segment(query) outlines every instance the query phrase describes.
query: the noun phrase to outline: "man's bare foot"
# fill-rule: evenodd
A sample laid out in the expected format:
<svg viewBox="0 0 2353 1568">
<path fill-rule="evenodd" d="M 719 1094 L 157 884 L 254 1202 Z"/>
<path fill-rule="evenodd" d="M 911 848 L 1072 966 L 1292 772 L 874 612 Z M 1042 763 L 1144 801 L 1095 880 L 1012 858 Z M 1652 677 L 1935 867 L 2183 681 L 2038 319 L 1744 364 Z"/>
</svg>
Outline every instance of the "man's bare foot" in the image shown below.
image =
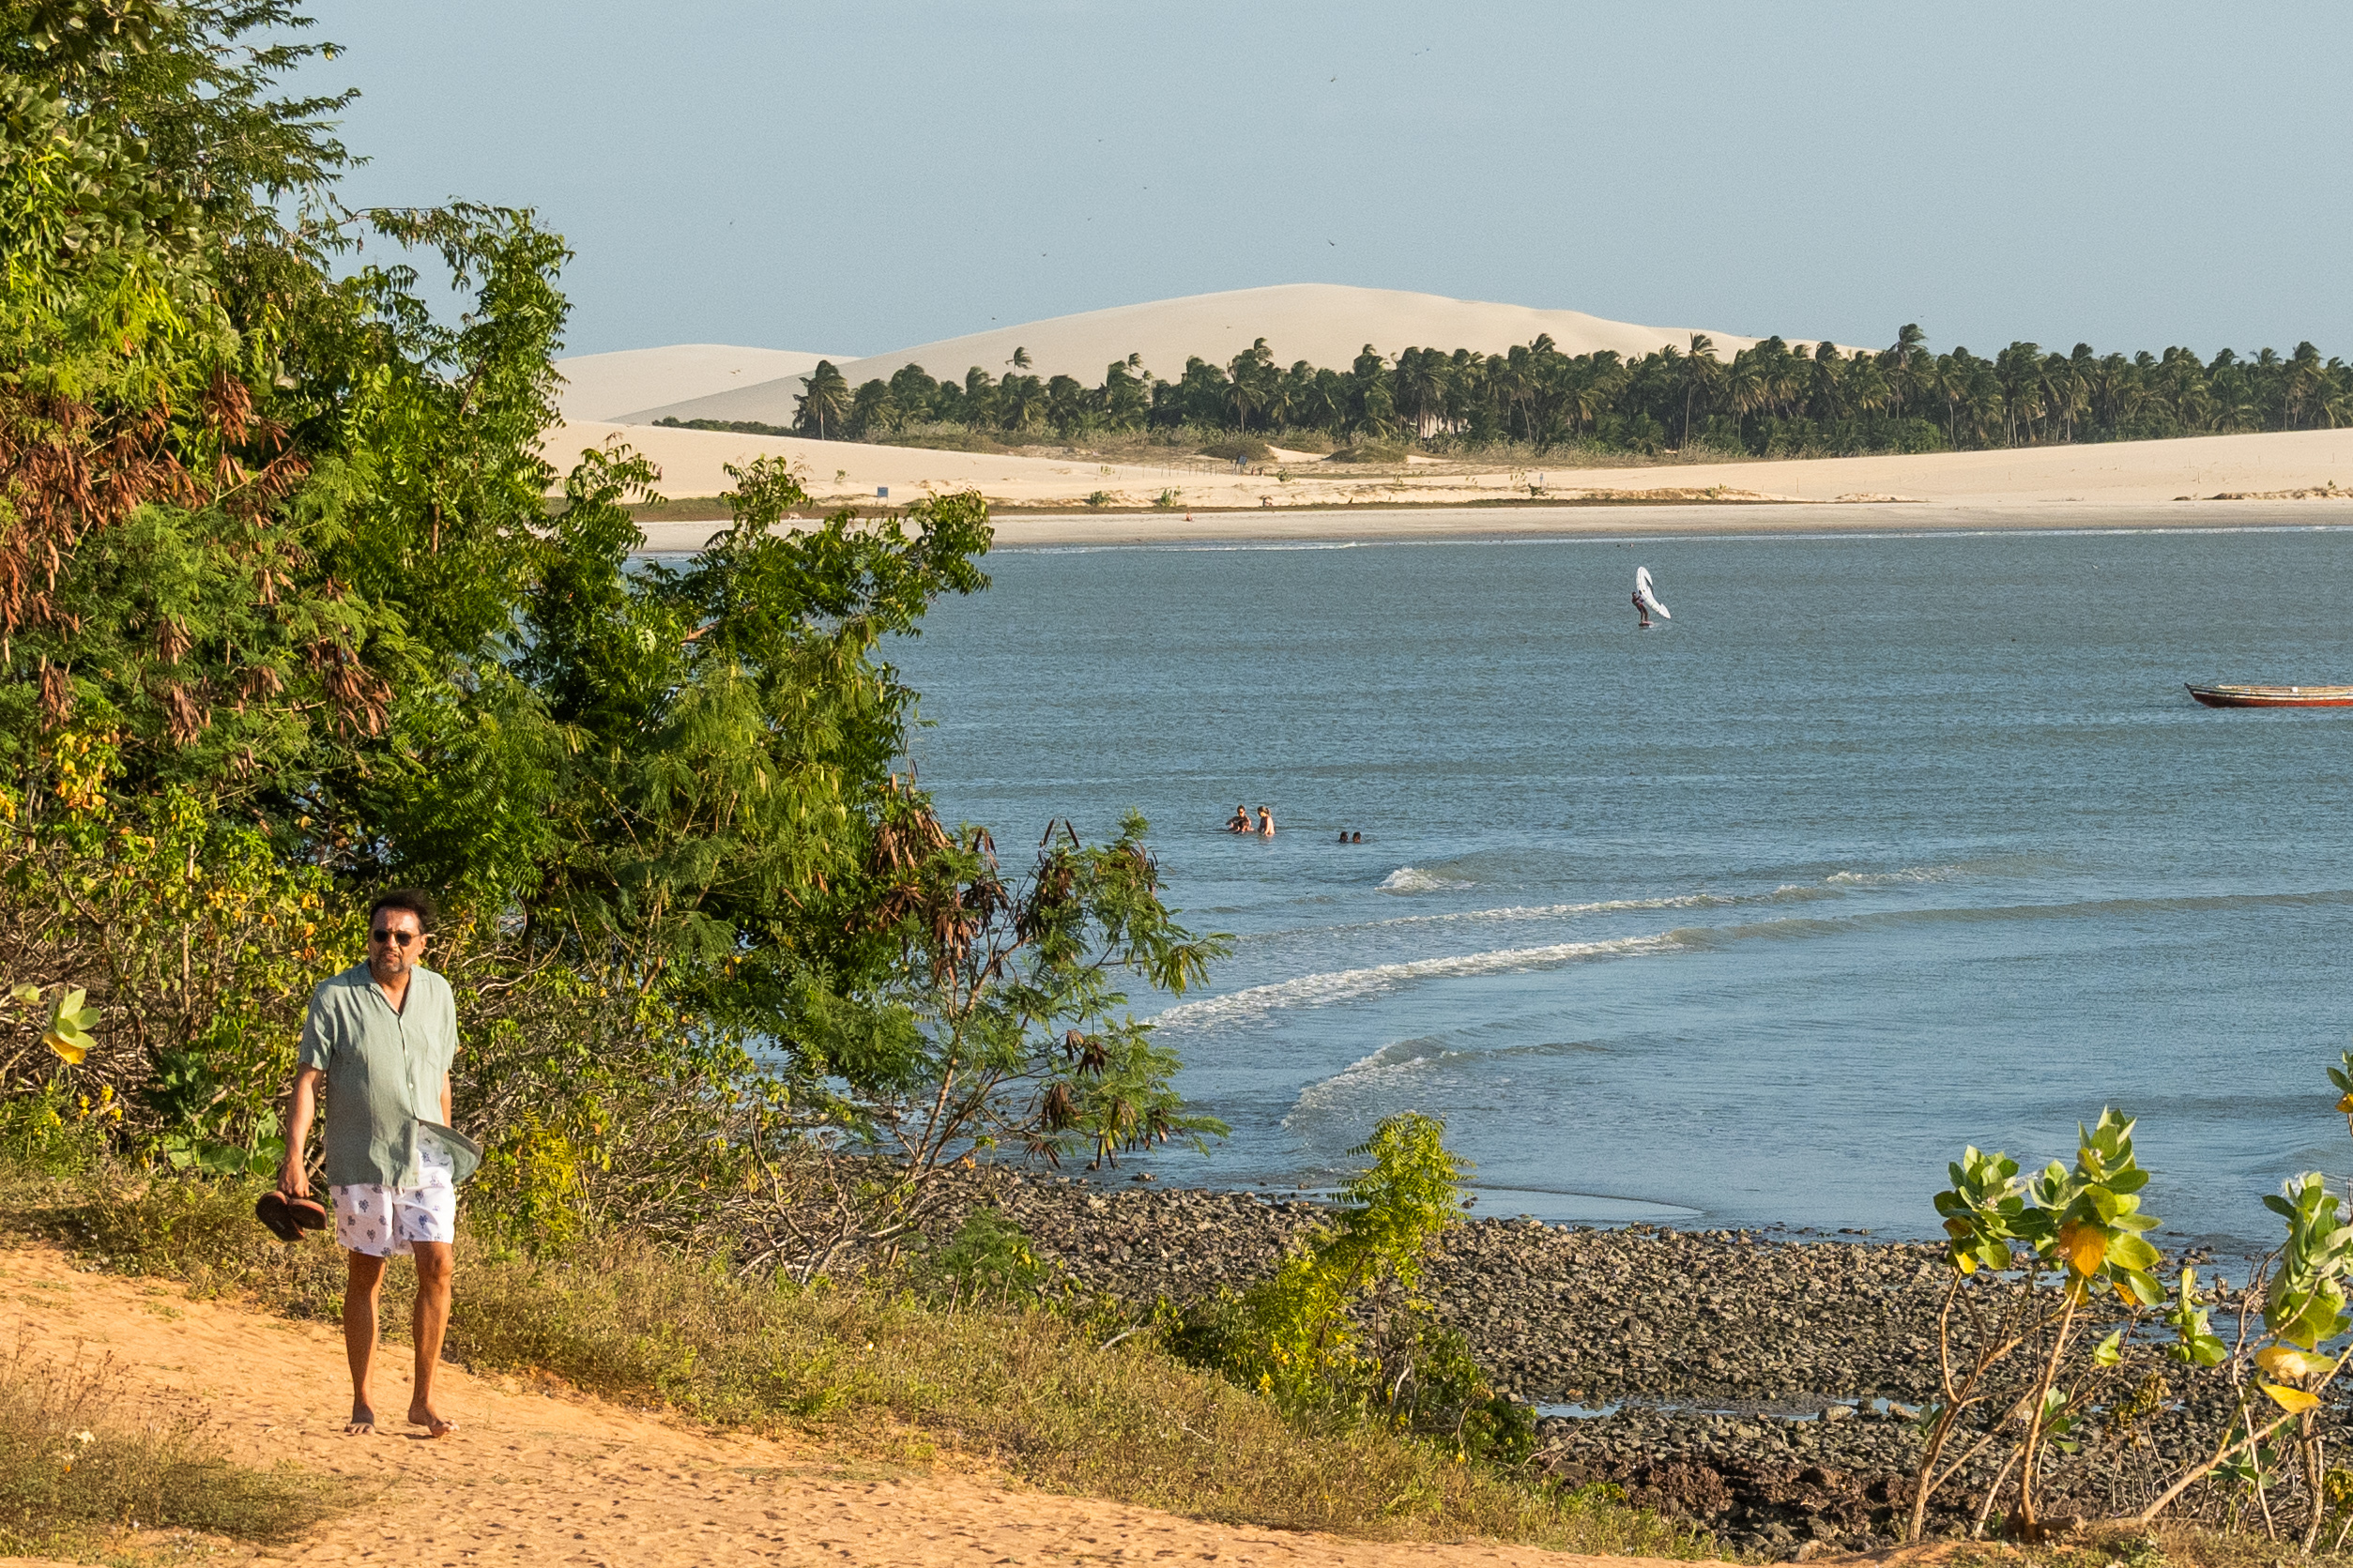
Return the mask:
<svg viewBox="0 0 2353 1568">
<path fill-rule="evenodd" d="M 375 1421 L 373 1411 L 366 1403 L 355 1402 L 346 1430 L 346 1435 L 369 1435 L 373 1433 Z"/>
<path fill-rule="evenodd" d="M 457 1423 L 440 1417 L 424 1404 L 412 1404 L 407 1418 L 410 1424 L 426 1428 L 428 1439 L 440 1439 L 452 1437 L 460 1430 Z"/>
</svg>

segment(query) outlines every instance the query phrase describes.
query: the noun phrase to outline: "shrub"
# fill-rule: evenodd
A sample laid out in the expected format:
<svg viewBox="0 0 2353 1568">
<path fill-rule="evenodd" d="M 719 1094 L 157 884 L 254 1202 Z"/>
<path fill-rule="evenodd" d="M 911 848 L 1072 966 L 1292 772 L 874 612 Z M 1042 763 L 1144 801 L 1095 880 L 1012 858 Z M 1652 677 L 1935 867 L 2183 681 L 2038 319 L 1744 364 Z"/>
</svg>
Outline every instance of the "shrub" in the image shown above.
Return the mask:
<svg viewBox="0 0 2353 1568">
<path fill-rule="evenodd" d="M 1184 1358 L 1216 1369 L 1310 1426 L 1346 1425 L 1367 1421 L 1440 1442 L 1459 1457 L 1516 1462 L 1534 1447 L 1533 1413 L 1490 1387 L 1459 1332 L 1437 1324 L 1429 1303 L 1416 1294 L 1426 1248 L 1463 1211 L 1459 1181 L 1468 1167 L 1443 1146 L 1443 1122 L 1409 1112 L 1382 1121 L 1369 1140 L 1351 1152 L 1371 1163 L 1342 1188 L 1337 1221 L 1295 1244 L 1271 1278 L 1239 1294 L 1229 1289 L 1199 1308 L 1171 1310 L 1171 1343 Z"/>
<path fill-rule="evenodd" d="M 1259 438 L 1246 435 L 1233 435 L 1208 443 L 1201 448 L 1201 455 L 1236 463 L 1271 461 L 1273 454 L 1268 443 Z"/>
<path fill-rule="evenodd" d="M 1343 463 L 1395 464 L 1405 463 L 1408 455 L 1405 448 L 1394 444 L 1366 441 L 1331 452 L 1326 461 Z"/>
</svg>

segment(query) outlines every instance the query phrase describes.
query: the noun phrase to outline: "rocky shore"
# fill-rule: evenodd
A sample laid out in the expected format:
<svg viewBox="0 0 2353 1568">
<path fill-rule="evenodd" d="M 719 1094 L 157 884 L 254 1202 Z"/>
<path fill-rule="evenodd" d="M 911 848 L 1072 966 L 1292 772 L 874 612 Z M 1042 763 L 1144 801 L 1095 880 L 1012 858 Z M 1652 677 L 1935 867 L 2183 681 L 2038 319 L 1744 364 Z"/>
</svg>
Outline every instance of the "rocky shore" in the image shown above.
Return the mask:
<svg viewBox="0 0 2353 1568">
<path fill-rule="evenodd" d="M 1441 1317 L 1461 1332 L 1502 1389 L 1538 1408 L 1539 1466 L 1566 1484 L 1612 1484 L 1631 1500 L 1706 1525 L 1725 1545 L 1781 1559 L 1890 1545 L 1902 1528 L 1922 1443 L 1912 1417 L 1937 1388 L 1937 1317 L 1949 1277 L 1934 1244 L 1815 1239 L 1765 1231 L 1560 1228 L 1527 1220 L 1477 1219 L 1455 1227 L 1431 1260 L 1424 1284 Z M 1140 1303 L 1242 1287 L 1271 1271 L 1289 1239 L 1322 1217 L 1323 1206 L 1299 1195 L 1103 1184 L 1000 1173 L 994 1201 L 1030 1235 L 1040 1256 L 1089 1287 Z M 2058 1464 L 2048 1488 L 2052 1513 L 2106 1516 L 2128 1500 L 2127 1468 L 2153 1475 L 2188 1454 L 2185 1433 L 2214 1416 L 2211 1393 L 2192 1392 L 2141 1431 L 2118 1439 L 2114 1462 Z M 1932 1507 L 1932 1529 L 1967 1529 L 1992 1469 L 1978 1465 Z"/>
</svg>

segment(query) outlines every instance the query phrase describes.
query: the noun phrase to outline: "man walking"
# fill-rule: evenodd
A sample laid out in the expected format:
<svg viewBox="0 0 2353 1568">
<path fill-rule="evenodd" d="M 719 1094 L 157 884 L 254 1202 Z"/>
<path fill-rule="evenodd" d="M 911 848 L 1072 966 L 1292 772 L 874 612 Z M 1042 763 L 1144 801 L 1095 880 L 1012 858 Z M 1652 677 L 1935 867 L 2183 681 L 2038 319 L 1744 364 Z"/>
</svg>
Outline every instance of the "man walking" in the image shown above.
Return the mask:
<svg viewBox="0 0 2353 1568">
<path fill-rule="evenodd" d="M 292 1197 L 309 1195 L 303 1152 L 323 1082 L 329 1086 L 323 1141 L 338 1242 L 347 1251 L 349 1268 L 343 1319 L 354 1396 L 349 1433 L 369 1434 L 376 1424 L 371 1378 L 378 1333 L 378 1298 L 389 1256 L 413 1256 L 418 1278 L 413 1321 L 416 1370 L 407 1420 L 440 1439 L 458 1430 L 433 1408 L 433 1382 L 450 1311 L 453 1261 L 456 1171 L 451 1148 L 439 1135 L 451 1117 L 450 1068 L 458 1044 L 452 994 L 444 977 L 421 966 L 434 913 L 431 898 L 414 890 L 392 890 L 370 906 L 367 958 L 317 985 L 311 999 L 299 1049 L 280 1189 Z"/>
</svg>

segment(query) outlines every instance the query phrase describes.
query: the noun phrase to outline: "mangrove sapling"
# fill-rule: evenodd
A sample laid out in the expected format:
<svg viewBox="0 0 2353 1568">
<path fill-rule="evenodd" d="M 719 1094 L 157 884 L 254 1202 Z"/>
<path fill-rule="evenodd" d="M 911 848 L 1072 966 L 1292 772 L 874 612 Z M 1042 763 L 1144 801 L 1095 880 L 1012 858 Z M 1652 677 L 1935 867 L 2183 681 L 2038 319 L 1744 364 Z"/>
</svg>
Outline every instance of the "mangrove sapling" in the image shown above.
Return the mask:
<svg viewBox="0 0 2353 1568">
<path fill-rule="evenodd" d="M 2303 1548 L 2311 1550 L 2327 1518 L 2331 1481 L 2315 1419 L 2325 1391 L 2353 1356 L 2353 1344 L 2330 1360 L 2317 1347 L 2353 1326 L 2345 1282 L 2353 1270 L 2353 1223 L 2339 1215 L 2339 1203 L 2319 1173 L 2303 1173 L 2263 1201 L 2285 1222 L 2287 1234 L 2281 1247 L 2257 1265 L 2242 1296 L 2238 1343 L 2226 1355 L 2236 1410 L 2209 1457 L 2189 1468 L 2142 1511 L 2134 1522 L 2147 1524 L 2198 1481 L 2223 1473 L 2251 1489 L 2270 1528 L 2265 1445 L 2291 1423 L 2296 1428 L 2292 1448 L 2307 1493 Z M 2194 1272 L 2185 1269 L 2178 1302 L 2168 1319 L 2177 1332 L 2176 1358 L 2189 1364 L 2211 1367 L 2226 1358 L 2195 1298 Z M 2334 1104 L 2353 1131 L 2353 1051 L 2327 1072 L 2340 1096 Z M 2245 1386 L 2244 1371 L 2250 1363 L 2263 1378 L 2259 1390 L 2282 1413 L 2258 1425 Z M 2248 1305 L 2260 1295 L 2264 1335 L 2249 1334 Z M 2249 1353 L 2250 1337 L 2264 1340 Z"/>
<path fill-rule="evenodd" d="M 2283 1195 L 2266 1196 L 2265 1204 L 2286 1221 L 2287 1236 L 2281 1248 L 2257 1267 L 2245 1299 L 2261 1298 L 2263 1332 L 2251 1335 L 2243 1316 L 2238 1347 L 2227 1357 L 2237 1409 L 2209 1457 L 2187 1469 L 2136 1516 L 2136 1523 L 2147 1523 L 2197 1482 L 2219 1472 L 2250 1487 L 2269 1522 L 2265 1445 L 2285 1427 L 2296 1428 L 2290 1450 L 2306 1490 L 2305 1550 L 2315 1541 L 2328 1515 L 2325 1455 L 2315 1419 L 2324 1393 L 2353 1355 L 2353 1342 L 2332 1358 L 2318 1352 L 2318 1345 L 2353 1329 L 2353 1315 L 2346 1311 L 2345 1278 L 2353 1269 L 2353 1232 L 2320 1173 L 2305 1173 L 2284 1182 Z M 2209 1332 L 2193 1338 L 2207 1317 L 2189 1299 L 2195 1286 L 2193 1271 L 2184 1270 L 2182 1316 L 2193 1332 L 2182 1333 L 2182 1348 L 2196 1344 L 2195 1364 L 2211 1364 L 2223 1359 L 2201 1360 L 2216 1344 Z M 2243 1370 L 2251 1364 L 2258 1376 L 2257 1389 L 2280 1413 L 2263 1421 L 2246 1390 Z"/>
<path fill-rule="evenodd" d="M 1981 1521 L 2015 1469 L 2017 1503 L 2005 1519 L 2009 1534 L 2032 1541 L 2041 1534 L 2038 1499 L 2042 1457 L 2052 1444 L 2071 1451 L 2070 1434 L 2121 1356 L 2121 1346 L 2142 1309 L 2165 1299 L 2150 1273 L 2160 1256 L 2141 1234 L 2160 1222 L 2139 1211 L 2138 1194 L 2148 1179 L 2133 1154 L 2131 1119 L 2106 1109 L 2093 1127 L 2079 1129 L 2079 1149 L 2072 1171 L 2055 1162 L 2023 1186 L 2015 1161 L 1971 1148 L 1948 1170 L 1953 1185 L 1934 1197 L 1948 1238 L 1948 1259 L 1955 1271 L 1940 1318 L 1940 1402 L 1924 1415 L 1925 1451 L 1917 1474 L 1908 1539 L 1918 1539 L 1933 1494 L 2014 1428 L 2023 1429 L 1980 1503 Z M 2069 1354 L 2081 1318 L 2103 1286 L 2124 1306 L 2127 1321 L 2097 1345 L 2070 1378 Z M 1944 1457 L 1964 1411 L 1993 1404 L 2002 1411 L 1958 1458 Z M 1968 1367 L 1956 1375 L 1952 1324 L 1955 1304 L 1965 1310 L 1972 1329 Z M 2026 1385 L 1994 1389 L 1994 1373 L 2023 1349 L 2030 1352 Z M 1990 1313 L 1982 1297 L 1996 1297 Z"/>
</svg>

